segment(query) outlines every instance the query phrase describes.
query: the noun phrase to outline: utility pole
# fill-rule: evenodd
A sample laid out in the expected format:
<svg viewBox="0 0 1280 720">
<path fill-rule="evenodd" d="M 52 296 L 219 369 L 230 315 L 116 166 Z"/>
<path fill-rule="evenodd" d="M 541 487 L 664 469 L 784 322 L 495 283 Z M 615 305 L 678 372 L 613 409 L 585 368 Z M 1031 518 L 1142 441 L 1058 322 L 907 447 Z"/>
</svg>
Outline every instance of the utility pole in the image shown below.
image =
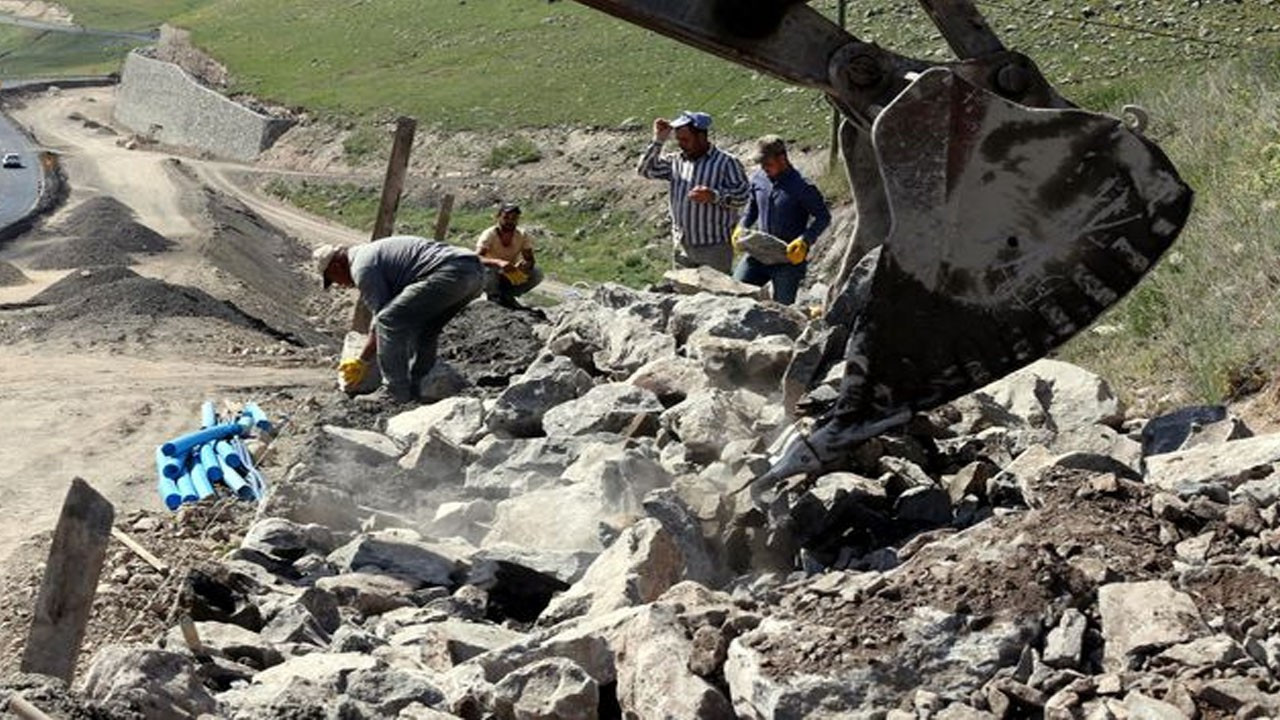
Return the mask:
<svg viewBox="0 0 1280 720">
<path fill-rule="evenodd" d="M 833 108 L 831 135 L 830 136 L 829 167 L 834 166 L 838 158 L 839 150 L 840 127 L 842 120 L 842 116 L 839 110 Z M 842 29 L 846 29 L 847 13 L 847 0 L 838 0 L 837 9 L 837 20 L 839 25 Z"/>
</svg>

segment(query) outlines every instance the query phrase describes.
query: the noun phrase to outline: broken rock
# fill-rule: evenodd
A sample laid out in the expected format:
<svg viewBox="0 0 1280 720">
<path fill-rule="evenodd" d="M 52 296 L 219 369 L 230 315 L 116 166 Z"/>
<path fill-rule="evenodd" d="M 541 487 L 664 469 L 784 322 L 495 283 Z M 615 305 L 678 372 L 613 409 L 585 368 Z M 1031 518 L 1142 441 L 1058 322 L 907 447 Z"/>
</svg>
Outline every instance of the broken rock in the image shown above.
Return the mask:
<svg viewBox="0 0 1280 720">
<path fill-rule="evenodd" d="M 407 446 L 434 429 L 452 442 L 459 445 L 474 443 L 485 432 L 483 403 L 478 397 L 454 397 L 395 415 L 387 420 L 386 435 L 399 444 Z"/>
<path fill-rule="evenodd" d="M 1116 672 L 1128 669 L 1133 662 L 1143 655 L 1157 652 L 1167 647 L 1189 641 L 1204 634 L 1206 630 L 1197 608 L 1189 596 L 1176 590 L 1165 580 L 1130 583 L 1114 583 L 1102 586 L 1098 592 L 1103 637 L 1105 642 L 1103 664 L 1107 670 Z"/>
<path fill-rule="evenodd" d="M 494 714 L 502 720 L 597 720 L 599 704 L 599 685 L 579 666 L 566 658 L 549 658 L 522 667 L 503 678 L 497 685 L 494 692 Z"/>
<path fill-rule="evenodd" d="M 453 575 L 462 567 L 457 559 L 443 552 L 438 548 L 419 541 L 387 535 L 376 534 L 358 537 L 329 556 L 329 560 L 334 563 L 344 572 L 374 569 L 415 581 L 421 586 L 449 586 L 453 581 Z"/>
<path fill-rule="evenodd" d="M 84 696 L 99 704 L 128 708 L 147 720 L 167 720 L 180 713 L 192 717 L 217 711 L 217 703 L 201 683 L 194 660 L 190 656 L 143 646 L 112 645 L 104 648 L 94 656 L 84 682 Z"/>
<path fill-rule="evenodd" d="M 664 592 L 682 579 L 684 572 L 684 559 L 674 538 L 656 519 L 646 518 L 627 529 L 590 567 L 582 579 L 562 595 L 554 599 L 539 619 L 541 625 L 552 625 L 582 615 L 602 615 L 618 609 L 653 602 Z"/>
<path fill-rule="evenodd" d="M 543 417 L 543 426 L 548 436 L 576 436 L 597 433 L 621 433 L 631 427 L 633 423 L 649 420 L 649 435 L 656 429 L 657 417 L 665 410 L 655 394 L 627 383 L 612 383 L 595 387 L 579 398 L 560 405 L 547 411 Z"/>
<path fill-rule="evenodd" d="M 534 437 L 541 434 L 543 415 L 551 408 L 579 397 L 592 387 L 592 378 L 565 356 L 545 354 L 536 359 L 522 376 L 512 380 L 511 384 L 500 394 L 487 418 L 487 425 L 493 431 L 515 437 Z"/>
</svg>

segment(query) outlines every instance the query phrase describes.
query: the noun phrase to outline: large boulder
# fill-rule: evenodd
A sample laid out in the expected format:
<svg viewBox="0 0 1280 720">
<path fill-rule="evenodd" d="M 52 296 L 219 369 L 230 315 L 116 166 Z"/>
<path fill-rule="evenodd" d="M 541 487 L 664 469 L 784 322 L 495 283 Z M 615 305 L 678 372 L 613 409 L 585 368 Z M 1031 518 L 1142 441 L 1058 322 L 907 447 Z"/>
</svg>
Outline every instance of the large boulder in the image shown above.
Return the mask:
<svg viewBox="0 0 1280 720">
<path fill-rule="evenodd" d="M 460 445 L 474 443 L 485 431 L 485 416 L 483 400 L 472 397 L 454 397 L 428 405 L 424 405 L 388 418 L 386 426 L 386 435 L 403 446 L 408 446 L 434 429 L 454 443 Z"/>
<path fill-rule="evenodd" d="M 712 387 L 711 380 L 699 361 L 684 357 L 676 357 L 670 359 L 651 362 L 636 370 L 627 381 L 635 386 L 648 390 L 656 395 L 665 407 L 671 407 L 686 399 L 689 395 Z"/>
<path fill-rule="evenodd" d="M 128 709 L 145 720 L 168 720 L 178 714 L 193 717 L 217 711 L 217 703 L 203 685 L 195 661 L 188 655 L 142 646 L 111 645 L 104 648 L 94 656 L 84 681 L 83 695 L 96 704 Z"/>
<path fill-rule="evenodd" d="M 569 359 L 558 355 L 545 354 L 538 357 L 524 374 L 512 380 L 511 384 L 498 396 L 487 419 L 487 425 L 492 431 L 515 437 L 534 437 L 542 434 L 542 417 L 549 409 L 580 396 L 593 386 L 591 377 Z"/>
<path fill-rule="evenodd" d="M 675 269 L 664 272 L 663 280 L 673 291 L 681 295 L 697 295 L 706 294 L 763 300 L 769 299 L 768 290 L 762 287 L 739 282 L 719 271 L 703 266 L 704 267 Z"/>
<path fill-rule="evenodd" d="M 708 294 L 699 294 L 680 300 L 672 309 L 668 330 L 682 346 L 695 334 L 747 340 L 774 335 L 783 335 L 793 339 L 799 336 L 808 321 L 797 309 L 772 303 L 762 303 L 745 298 L 727 297 Z"/>
<path fill-rule="evenodd" d="M 194 624 L 201 648 L 206 652 L 219 655 L 229 660 L 243 663 L 258 669 L 264 669 L 280 663 L 284 658 L 274 644 L 265 639 L 259 634 L 233 624 L 212 622 L 198 622 Z M 165 637 L 165 648 L 181 652 L 185 645 L 185 637 L 181 627 L 173 627 Z"/>
<path fill-rule="evenodd" d="M 603 446 L 621 448 L 624 442 L 618 437 L 606 442 L 592 437 L 555 437 L 508 440 L 488 439 L 477 446 L 478 457 L 467 469 L 465 488 L 472 493 L 486 498 L 498 500 L 559 484 L 561 476 L 586 452 L 596 450 Z"/>
<path fill-rule="evenodd" d="M 287 562 L 292 562 L 308 554 L 326 555 L 337 547 L 337 541 L 333 532 L 325 526 L 314 524 L 302 525 L 279 517 L 268 517 L 253 524 L 246 533 L 240 545 L 243 549 L 259 552 Z"/>
<path fill-rule="evenodd" d="M 617 642 L 617 693 L 620 706 L 626 716 L 666 718 L 697 718 L 701 720 L 734 720 L 736 716 L 728 699 L 717 689 L 690 669 L 695 646 L 670 605 L 655 605 L 647 608 L 625 627 Z"/>
<path fill-rule="evenodd" d="M 676 356 L 676 340 L 669 335 L 653 328 L 652 323 L 630 312 L 616 312 L 608 324 L 601 329 L 602 348 L 593 355 L 594 366 L 601 372 L 617 380 L 623 379 L 647 363 L 670 360 Z"/>
<path fill-rule="evenodd" d="M 1248 495 L 1268 505 L 1280 495 L 1280 480 L 1275 471 L 1276 463 L 1280 462 L 1280 434 L 1269 434 L 1219 444 L 1198 446 L 1191 449 L 1157 455 L 1146 459 L 1146 484 L 1184 496 L 1208 493 L 1224 495 L 1237 488 L 1236 496 Z"/>
<path fill-rule="evenodd" d="M 580 398 L 567 402 L 549 410 L 543 415 L 543 426 L 548 436 L 574 436 L 598 433 L 620 433 L 629 429 L 642 431 L 645 424 L 656 430 L 657 417 L 665 410 L 657 397 L 651 392 L 627 383 L 613 383 L 594 387 Z"/>
<path fill-rule="evenodd" d="M 407 537 L 390 534 L 374 534 L 359 536 L 333 552 L 328 558 L 343 572 L 366 571 L 379 571 L 415 581 L 421 586 L 449 586 L 462 566 L 458 559 L 446 549 Z"/>
<path fill-rule="evenodd" d="M 317 588 L 331 592 L 342 606 L 351 608 L 360 614 L 366 616 L 379 615 L 397 608 L 413 605 L 411 595 L 419 587 L 419 583 L 413 579 L 398 577 L 381 572 L 353 572 L 320 579 L 316 583 Z"/>
<path fill-rule="evenodd" d="M 1125 671 L 1144 656 L 1207 634 L 1207 629 L 1193 600 L 1186 594 L 1176 590 L 1165 580 L 1128 583 L 1111 583 L 1098 589 L 1098 602 L 1104 642 L 1104 667 L 1111 672 Z"/>
<path fill-rule="evenodd" d="M 684 401 L 664 412 L 660 418 L 660 424 L 685 446 L 692 461 L 706 464 L 718 459 L 724 446 L 731 441 L 755 437 L 761 434 L 755 422 L 764 404 L 764 399 L 744 391 L 706 390 L 689 395 Z"/>
<path fill-rule="evenodd" d="M 400 446 L 386 436 L 373 431 L 349 428 L 325 424 L 322 428 L 321 456 L 331 465 L 353 464 L 358 465 L 381 465 L 396 461 L 402 453 Z"/>
<path fill-rule="evenodd" d="M 554 599 L 539 619 L 540 624 L 551 625 L 582 615 L 602 615 L 621 608 L 653 602 L 664 592 L 682 579 L 685 571 L 684 558 L 673 536 L 656 519 L 646 518 L 627 529 L 590 567 L 583 578 L 563 594 Z"/>
<path fill-rule="evenodd" d="M 494 694 L 494 715 L 501 720 L 597 720 L 600 699 L 599 687 L 596 681 L 574 662 L 565 658 L 548 658 L 520 668 L 505 677 L 497 684 Z"/>
<path fill-rule="evenodd" d="M 477 457 L 476 452 L 453 441 L 437 428 L 431 428 L 423 435 L 415 438 L 411 447 L 399 461 L 399 465 L 407 471 L 423 487 L 432 487 L 445 484 L 452 485 L 464 483 L 466 469 Z"/>
<path fill-rule="evenodd" d="M 957 415 L 952 417 L 951 431 L 959 435 L 971 435 L 991 427 L 1003 427 L 1027 433 L 1031 439 L 1059 452 L 1095 449 L 1081 446 L 1081 442 L 1094 443 L 1089 437 L 1097 424 L 1117 429 L 1124 418 L 1124 407 L 1106 381 L 1091 372 L 1062 361 L 1043 359 L 951 403 L 950 410 Z"/>
<path fill-rule="evenodd" d="M 697 335 L 688 342 L 688 355 L 699 361 L 705 373 L 716 387 L 731 389 L 744 387 L 767 393 L 780 392 L 782 379 L 790 362 L 794 346 L 793 341 L 784 335 L 775 335 L 747 340 L 709 335 Z"/>
</svg>

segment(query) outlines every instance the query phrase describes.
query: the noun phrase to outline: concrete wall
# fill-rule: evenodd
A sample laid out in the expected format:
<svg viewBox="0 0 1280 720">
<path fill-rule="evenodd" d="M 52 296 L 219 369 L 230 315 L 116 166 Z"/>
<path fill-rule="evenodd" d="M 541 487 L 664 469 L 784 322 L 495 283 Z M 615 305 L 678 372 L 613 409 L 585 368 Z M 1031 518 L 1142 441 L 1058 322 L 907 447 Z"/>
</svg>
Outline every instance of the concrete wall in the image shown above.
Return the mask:
<svg viewBox="0 0 1280 720">
<path fill-rule="evenodd" d="M 247 108 L 200 84 L 178 66 L 133 52 L 126 58 L 115 105 L 115 119 L 138 134 L 164 144 L 188 147 L 206 151 L 216 156 L 240 160 L 252 160 L 293 124 L 291 120 L 271 117 Z"/>
</svg>

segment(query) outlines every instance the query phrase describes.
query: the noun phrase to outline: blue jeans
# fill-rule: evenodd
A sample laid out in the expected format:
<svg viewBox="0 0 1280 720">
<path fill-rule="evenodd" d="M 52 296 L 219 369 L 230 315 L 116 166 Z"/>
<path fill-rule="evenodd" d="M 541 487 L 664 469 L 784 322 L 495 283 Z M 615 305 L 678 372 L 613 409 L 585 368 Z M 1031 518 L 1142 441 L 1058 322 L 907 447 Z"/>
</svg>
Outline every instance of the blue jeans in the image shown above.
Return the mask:
<svg viewBox="0 0 1280 720">
<path fill-rule="evenodd" d="M 784 305 L 791 305 L 795 302 L 801 283 L 807 273 L 807 260 L 797 265 L 787 264 L 768 265 L 760 262 L 749 256 L 744 256 L 735 269 L 733 276 L 735 280 L 760 287 L 772 282 L 773 300 Z"/>
<path fill-rule="evenodd" d="M 540 267 L 535 266 L 528 271 L 528 278 L 524 284 L 514 285 L 508 278 L 495 268 L 486 266 L 486 278 L 484 289 L 485 294 L 493 301 L 511 300 L 532 290 L 542 282 L 544 276 Z"/>
<path fill-rule="evenodd" d="M 436 362 L 438 338 L 447 323 L 481 293 L 484 280 L 484 268 L 476 257 L 461 257 L 448 260 L 403 290 L 377 314 L 374 327 L 377 337 L 378 364 L 388 391 L 396 400 L 407 401 L 413 397 L 419 384 Z"/>
</svg>

